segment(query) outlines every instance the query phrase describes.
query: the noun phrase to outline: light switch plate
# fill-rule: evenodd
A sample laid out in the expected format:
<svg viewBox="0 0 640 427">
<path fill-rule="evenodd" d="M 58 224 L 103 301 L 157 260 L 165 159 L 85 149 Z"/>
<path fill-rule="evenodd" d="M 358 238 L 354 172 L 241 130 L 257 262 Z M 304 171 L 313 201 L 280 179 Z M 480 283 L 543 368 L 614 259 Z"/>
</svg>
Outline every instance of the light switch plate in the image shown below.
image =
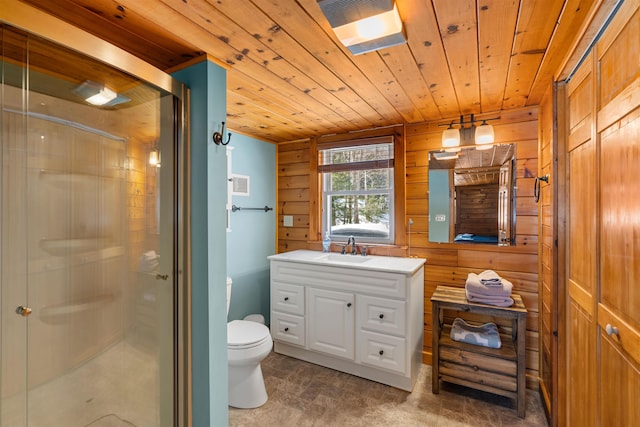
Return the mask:
<svg viewBox="0 0 640 427">
<path fill-rule="evenodd" d="M 286 227 L 292 227 L 293 225 L 293 216 L 291 215 L 285 215 L 283 218 L 283 225 Z"/>
</svg>

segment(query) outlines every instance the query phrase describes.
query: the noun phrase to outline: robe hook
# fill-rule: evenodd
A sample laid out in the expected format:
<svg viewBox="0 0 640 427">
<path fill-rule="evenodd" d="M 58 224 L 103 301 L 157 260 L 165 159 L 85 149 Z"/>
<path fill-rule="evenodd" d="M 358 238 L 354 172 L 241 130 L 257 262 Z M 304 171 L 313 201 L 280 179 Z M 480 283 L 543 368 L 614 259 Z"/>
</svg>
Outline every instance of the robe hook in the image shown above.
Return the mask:
<svg viewBox="0 0 640 427">
<path fill-rule="evenodd" d="M 230 132 L 228 133 L 228 137 L 226 141 L 227 142 L 223 141 L 224 133 L 225 123 L 223 120 L 222 124 L 222 128 L 221 132 L 217 132 L 217 131 L 213 133 L 213 142 L 217 145 L 221 145 L 225 146 L 229 144 L 231 136 Z"/>
</svg>

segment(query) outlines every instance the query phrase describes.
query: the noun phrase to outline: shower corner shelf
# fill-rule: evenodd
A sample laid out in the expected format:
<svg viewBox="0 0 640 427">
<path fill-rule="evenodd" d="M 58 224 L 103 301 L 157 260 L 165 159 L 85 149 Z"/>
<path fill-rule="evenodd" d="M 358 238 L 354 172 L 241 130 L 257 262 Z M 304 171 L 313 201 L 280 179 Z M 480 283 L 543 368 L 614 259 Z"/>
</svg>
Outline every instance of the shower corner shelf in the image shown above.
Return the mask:
<svg viewBox="0 0 640 427">
<path fill-rule="evenodd" d="M 66 256 L 90 252 L 104 249 L 104 245 L 101 245 L 101 242 L 104 243 L 104 239 L 98 238 L 70 239 L 50 239 L 44 238 L 39 241 L 40 248 L 49 254 L 55 256 Z"/>
</svg>

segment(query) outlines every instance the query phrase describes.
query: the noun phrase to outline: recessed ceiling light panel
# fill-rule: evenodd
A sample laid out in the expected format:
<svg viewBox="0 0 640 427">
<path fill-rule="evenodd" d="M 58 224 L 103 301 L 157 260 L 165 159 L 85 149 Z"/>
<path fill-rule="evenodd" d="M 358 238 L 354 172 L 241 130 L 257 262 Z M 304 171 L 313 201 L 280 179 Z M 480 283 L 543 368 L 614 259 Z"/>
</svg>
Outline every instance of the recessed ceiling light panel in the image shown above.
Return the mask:
<svg viewBox="0 0 640 427">
<path fill-rule="evenodd" d="M 327 18 L 338 38 L 353 54 L 360 54 L 400 44 L 406 43 L 404 28 L 396 7 L 395 0 L 319 0 L 318 4 Z"/>
</svg>

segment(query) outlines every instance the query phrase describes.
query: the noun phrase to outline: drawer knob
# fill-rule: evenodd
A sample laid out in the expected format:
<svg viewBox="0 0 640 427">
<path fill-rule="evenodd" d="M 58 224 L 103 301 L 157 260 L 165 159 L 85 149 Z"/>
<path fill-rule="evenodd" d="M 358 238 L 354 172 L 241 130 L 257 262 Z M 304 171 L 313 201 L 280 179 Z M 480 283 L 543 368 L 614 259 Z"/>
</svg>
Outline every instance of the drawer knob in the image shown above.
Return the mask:
<svg viewBox="0 0 640 427">
<path fill-rule="evenodd" d="M 384 354 L 384 351 L 383 350 L 379 350 L 379 355 L 383 356 L 382 355 Z"/>
<path fill-rule="evenodd" d="M 286 326 L 284 329 L 285 332 L 288 332 L 289 330 L 288 326 L 287 328 Z"/>
<path fill-rule="evenodd" d="M 289 297 L 285 297 L 284 300 L 284 301 L 288 301 L 289 299 Z"/>
<path fill-rule="evenodd" d="M 352 304 L 350 301 L 348 304 L 347 302 L 347 307 L 351 307 L 352 305 Z"/>
<path fill-rule="evenodd" d="M 379 314 L 379 318 L 382 319 L 384 318 L 384 314 Z"/>
<path fill-rule="evenodd" d="M 619 335 L 619 332 L 617 327 L 610 325 L 612 324 L 607 324 L 605 328 L 606 333 L 610 336 L 614 335 Z"/>
</svg>

